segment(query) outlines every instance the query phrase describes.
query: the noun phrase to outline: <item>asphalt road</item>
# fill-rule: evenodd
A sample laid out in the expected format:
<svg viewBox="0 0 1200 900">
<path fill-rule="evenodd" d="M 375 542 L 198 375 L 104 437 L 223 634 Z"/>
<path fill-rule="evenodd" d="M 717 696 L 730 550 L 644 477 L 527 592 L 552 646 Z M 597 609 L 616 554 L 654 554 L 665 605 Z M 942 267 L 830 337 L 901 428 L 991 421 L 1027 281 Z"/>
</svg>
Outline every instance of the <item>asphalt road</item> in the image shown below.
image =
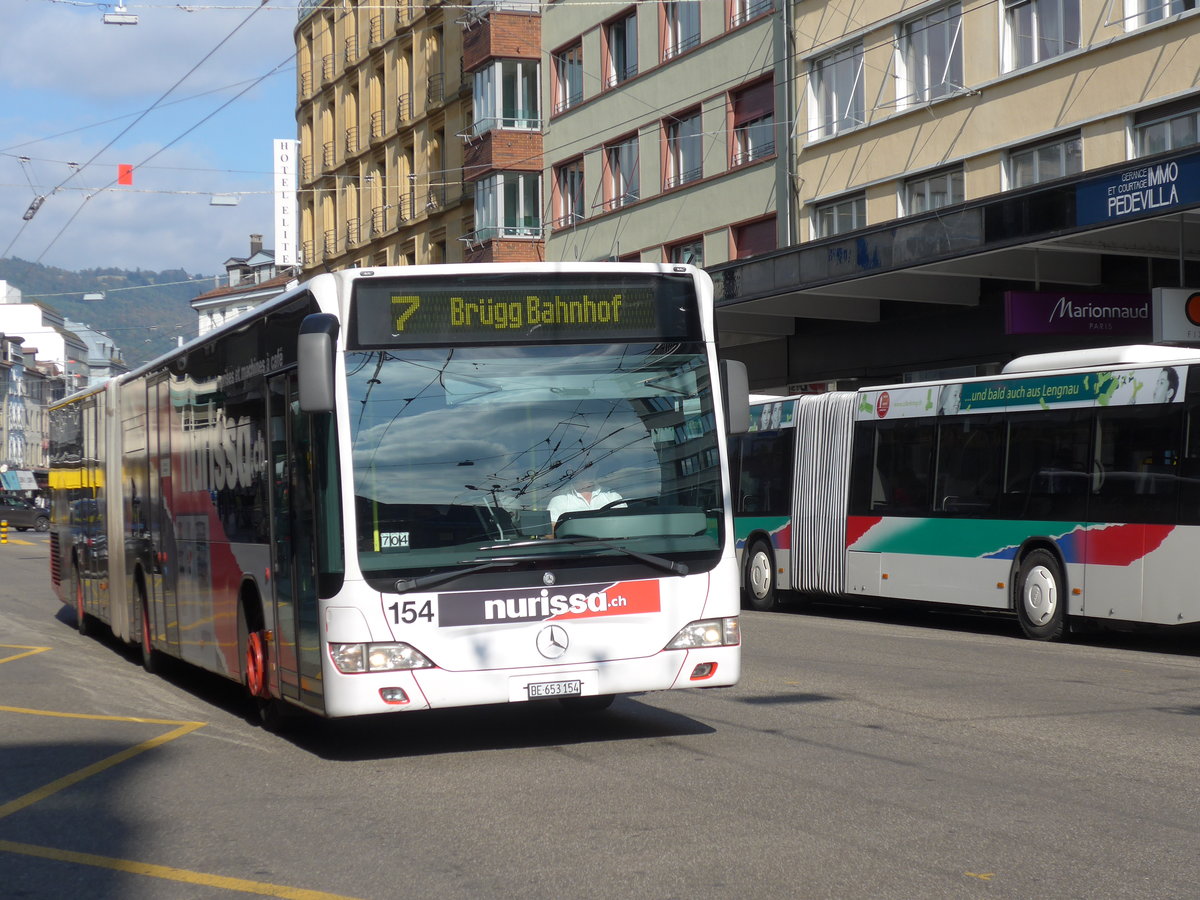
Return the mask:
<svg viewBox="0 0 1200 900">
<path fill-rule="evenodd" d="M 284 738 L 252 726 L 238 690 L 220 679 L 173 664 L 161 679 L 143 673 L 134 654 L 112 640 L 81 638 L 47 585 L 45 536 L 22 532 L 0 547 L 0 891 L 5 898 L 200 898 L 260 895 L 303 898 L 672 898 L 1195 898 L 1194 859 L 1200 843 L 1200 654 L 1194 637 L 1109 637 L 1052 645 L 1025 641 L 1008 619 L 822 607 L 744 616 L 744 679 L 737 688 L 620 698 L 607 713 L 568 718 L 553 704 L 422 713 L 379 719 L 310 722 Z"/>
</svg>

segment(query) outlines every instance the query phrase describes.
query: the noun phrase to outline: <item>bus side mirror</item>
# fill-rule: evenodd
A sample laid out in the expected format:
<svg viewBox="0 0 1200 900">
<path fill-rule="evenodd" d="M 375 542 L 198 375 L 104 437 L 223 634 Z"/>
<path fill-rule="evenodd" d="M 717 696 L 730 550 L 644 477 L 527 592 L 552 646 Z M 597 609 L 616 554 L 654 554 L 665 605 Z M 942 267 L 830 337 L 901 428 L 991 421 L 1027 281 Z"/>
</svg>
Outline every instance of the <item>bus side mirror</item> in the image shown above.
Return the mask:
<svg viewBox="0 0 1200 900">
<path fill-rule="evenodd" d="M 305 317 L 300 326 L 297 351 L 298 363 L 298 384 L 299 404 L 302 412 L 311 413 L 333 412 L 335 395 L 334 370 L 334 349 L 340 326 L 335 315 L 324 313 L 314 313 Z"/>
<path fill-rule="evenodd" d="M 736 360 L 724 359 L 720 361 L 722 384 L 726 407 L 726 426 L 728 434 L 743 434 L 749 430 L 750 422 L 748 372 L 745 363 Z"/>
</svg>

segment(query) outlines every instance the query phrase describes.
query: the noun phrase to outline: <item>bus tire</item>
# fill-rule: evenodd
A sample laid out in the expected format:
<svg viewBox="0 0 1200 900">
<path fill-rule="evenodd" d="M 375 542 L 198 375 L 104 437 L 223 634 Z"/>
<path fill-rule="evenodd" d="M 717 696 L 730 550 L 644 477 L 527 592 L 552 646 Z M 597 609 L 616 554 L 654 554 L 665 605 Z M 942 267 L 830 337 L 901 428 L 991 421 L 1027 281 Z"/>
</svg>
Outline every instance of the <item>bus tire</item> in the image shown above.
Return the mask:
<svg viewBox="0 0 1200 900">
<path fill-rule="evenodd" d="M 265 698 L 259 697 L 255 699 L 255 708 L 256 722 L 265 730 L 272 733 L 279 734 L 291 731 L 297 721 L 297 715 L 289 704 L 279 698 Z"/>
<path fill-rule="evenodd" d="M 158 674 L 161 670 L 161 655 L 153 648 L 148 602 L 143 585 L 138 584 L 138 595 L 141 623 L 141 640 L 140 644 L 141 662 L 145 671 L 151 674 Z"/>
<path fill-rule="evenodd" d="M 745 556 L 745 563 L 743 585 L 744 595 L 751 608 L 761 611 L 770 611 L 775 609 L 777 601 L 776 594 L 775 564 L 772 550 L 769 543 L 761 539 L 756 539 L 750 544 Z"/>
<path fill-rule="evenodd" d="M 1066 630 L 1066 597 L 1063 589 L 1064 583 L 1060 564 L 1054 554 L 1044 549 L 1034 549 L 1022 559 L 1017 578 L 1015 604 L 1019 621 L 1024 634 L 1031 639 L 1045 641 L 1061 640 Z"/>
<path fill-rule="evenodd" d="M 76 626 L 79 634 L 85 637 L 91 635 L 94 631 L 91 618 L 85 611 L 83 582 L 77 564 L 73 569 L 73 580 L 75 587 L 75 596 Z"/>
</svg>

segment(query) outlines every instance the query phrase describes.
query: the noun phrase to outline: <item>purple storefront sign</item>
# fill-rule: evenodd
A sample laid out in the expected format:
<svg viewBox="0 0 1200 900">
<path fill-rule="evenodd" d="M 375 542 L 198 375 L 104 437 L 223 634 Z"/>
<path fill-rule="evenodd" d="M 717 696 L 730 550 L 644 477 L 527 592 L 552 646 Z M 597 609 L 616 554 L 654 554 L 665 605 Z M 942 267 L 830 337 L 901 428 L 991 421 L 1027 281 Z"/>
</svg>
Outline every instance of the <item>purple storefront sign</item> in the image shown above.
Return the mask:
<svg viewBox="0 0 1200 900">
<path fill-rule="evenodd" d="M 1049 334 L 1108 335 L 1151 339 L 1153 330 L 1152 303 L 1150 294 L 1088 294 L 1036 292 L 1005 292 L 1006 334 Z"/>
</svg>

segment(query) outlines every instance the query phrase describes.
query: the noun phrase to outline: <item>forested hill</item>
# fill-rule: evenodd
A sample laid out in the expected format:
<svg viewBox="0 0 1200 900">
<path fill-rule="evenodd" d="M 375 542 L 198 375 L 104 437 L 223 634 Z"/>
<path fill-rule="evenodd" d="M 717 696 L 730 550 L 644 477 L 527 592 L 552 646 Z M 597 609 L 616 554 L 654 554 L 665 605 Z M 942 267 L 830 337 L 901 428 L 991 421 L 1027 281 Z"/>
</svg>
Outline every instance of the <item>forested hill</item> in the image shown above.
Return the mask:
<svg viewBox="0 0 1200 900">
<path fill-rule="evenodd" d="M 197 316 L 188 303 L 191 299 L 214 288 L 217 284 L 212 276 L 192 276 L 180 269 L 159 272 L 110 268 L 69 271 L 12 258 L 0 260 L 0 278 L 21 291 L 25 302 L 37 301 L 53 308 L 68 318 L 109 334 L 121 349 L 124 360 L 132 367 L 151 359 L 175 345 L 178 335 L 190 340 L 197 332 Z M 83 293 L 104 292 L 105 298 L 99 301 L 83 301 Z"/>
</svg>

